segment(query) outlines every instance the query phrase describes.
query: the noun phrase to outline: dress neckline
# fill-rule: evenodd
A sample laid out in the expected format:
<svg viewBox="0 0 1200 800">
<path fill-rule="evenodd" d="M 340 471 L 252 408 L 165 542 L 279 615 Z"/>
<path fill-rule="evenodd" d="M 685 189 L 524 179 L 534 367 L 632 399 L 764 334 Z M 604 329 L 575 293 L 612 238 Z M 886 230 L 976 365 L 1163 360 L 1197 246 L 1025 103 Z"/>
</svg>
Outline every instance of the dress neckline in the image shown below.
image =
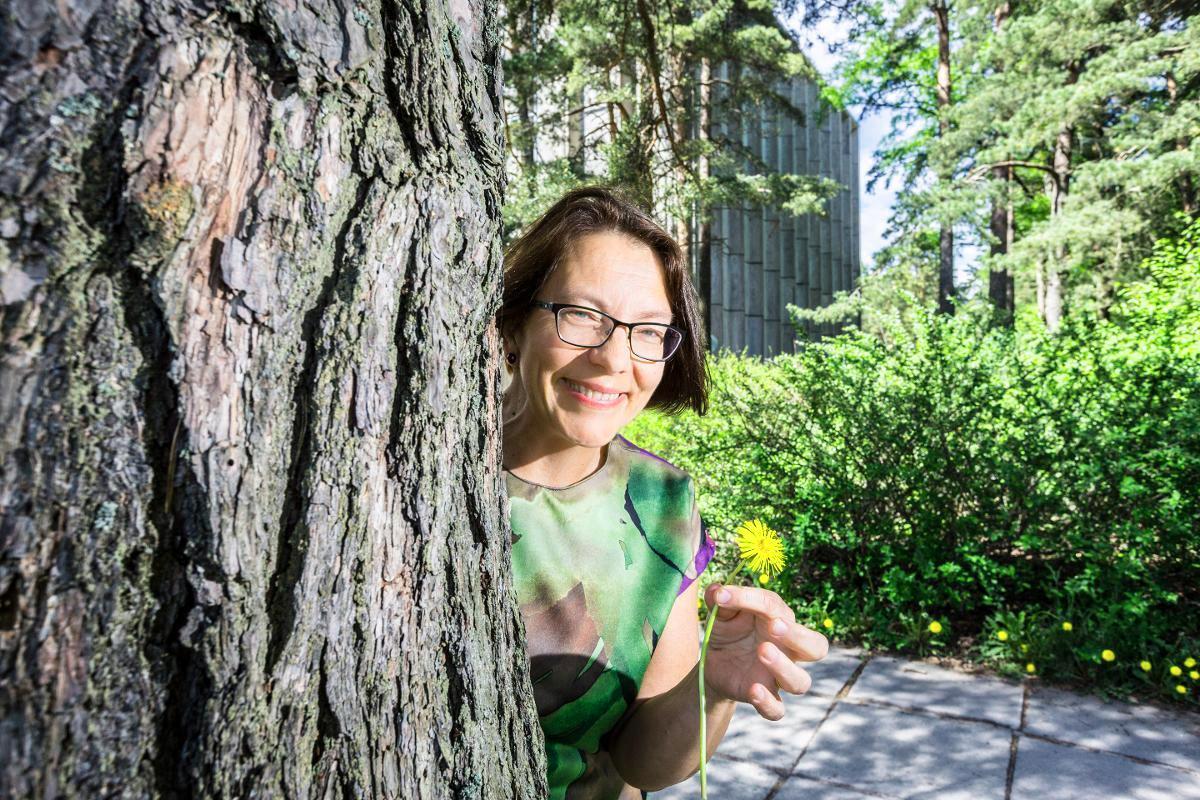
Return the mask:
<svg viewBox="0 0 1200 800">
<path fill-rule="evenodd" d="M 613 448 L 617 443 L 618 435 L 614 437 L 606 446 L 606 451 L 603 462 L 600 467 L 590 474 L 569 485 L 557 487 L 536 483 L 522 478 L 506 468 L 502 468 L 503 472 L 514 479 L 524 484 L 549 491 L 560 492 L 577 488 L 609 471 L 614 459 L 614 452 Z"/>
</svg>

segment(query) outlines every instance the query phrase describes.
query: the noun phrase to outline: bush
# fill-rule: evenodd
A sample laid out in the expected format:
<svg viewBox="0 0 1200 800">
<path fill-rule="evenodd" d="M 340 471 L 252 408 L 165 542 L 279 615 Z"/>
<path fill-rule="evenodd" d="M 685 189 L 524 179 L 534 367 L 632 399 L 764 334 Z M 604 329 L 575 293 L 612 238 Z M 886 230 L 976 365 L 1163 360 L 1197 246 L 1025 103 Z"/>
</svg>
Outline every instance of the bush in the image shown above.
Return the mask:
<svg viewBox="0 0 1200 800">
<path fill-rule="evenodd" d="M 854 331 L 767 361 L 726 352 L 710 358 L 713 410 L 707 417 L 641 415 L 624 433 L 690 471 L 698 482 L 702 513 L 719 540 L 746 518 L 759 517 L 786 536 L 789 568 L 772 584 L 813 628 L 829 617 L 835 636 L 879 647 L 923 652 L 944 646 L 1024 672 L 1031 662 L 1037 675 L 1090 682 L 1117 693 L 1151 689 L 1194 704 L 1200 682 L 1165 672 L 1190 654 L 1200 655 L 1200 620 L 1195 593 L 1200 581 L 1200 329 L 1200 224 L 1194 224 L 1180 242 L 1157 251 L 1148 282 L 1125 289 L 1109 320 L 1079 318 L 1051 336 L 1036 326 L 990 328 L 983 313 L 940 317 L 920 310 L 876 337 Z M 1003 648 L 992 635 L 1002 628 L 1016 633 Z M 936 618 L 946 627 L 931 637 L 927 625 Z M 725 568 L 734 551 L 719 546 Z"/>
</svg>

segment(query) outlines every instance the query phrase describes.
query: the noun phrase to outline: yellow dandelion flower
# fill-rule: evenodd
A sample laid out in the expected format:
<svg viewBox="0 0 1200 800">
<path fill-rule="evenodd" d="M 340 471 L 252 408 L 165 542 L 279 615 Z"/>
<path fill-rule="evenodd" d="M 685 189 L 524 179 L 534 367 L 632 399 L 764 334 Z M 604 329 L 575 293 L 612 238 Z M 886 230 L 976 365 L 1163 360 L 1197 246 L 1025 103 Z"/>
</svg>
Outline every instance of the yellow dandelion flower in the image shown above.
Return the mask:
<svg viewBox="0 0 1200 800">
<path fill-rule="evenodd" d="M 759 576 L 759 583 L 764 586 L 770 582 L 770 576 L 766 573 L 764 573 Z"/>
<path fill-rule="evenodd" d="M 1004 630 L 1001 630 L 996 633 L 996 638 L 1003 642 L 1008 640 L 1009 636 L 1008 632 Z"/>
<path fill-rule="evenodd" d="M 1026 664 L 1025 668 L 1027 673 L 1032 674 L 1036 672 L 1036 667 L 1034 663 L 1031 662 Z"/>
<path fill-rule="evenodd" d="M 1200 680 L 1200 671 L 1194 670 L 1189 671 L 1189 677 L 1193 680 Z"/>
<path fill-rule="evenodd" d="M 1176 665 L 1172 665 L 1170 668 L 1170 674 L 1173 676 L 1178 677 L 1182 675 L 1182 669 Z"/>
<path fill-rule="evenodd" d="M 1143 671 L 1147 672 L 1151 671 L 1152 667 L 1151 661 L 1146 660 L 1140 661 L 1140 666 Z"/>
<path fill-rule="evenodd" d="M 1180 694 L 1187 694 L 1187 688 L 1181 684 L 1176 686 L 1176 691 Z"/>
<path fill-rule="evenodd" d="M 1073 630 L 1073 624 L 1069 621 L 1064 621 L 1062 624 L 1062 631 L 1069 632 Z"/>
<path fill-rule="evenodd" d="M 827 629 L 831 629 L 834 627 L 834 623 L 832 619 L 827 617 L 822 622 L 823 627 Z"/>
<path fill-rule="evenodd" d="M 935 620 L 929 623 L 928 628 L 931 633 L 936 634 L 941 633 L 943 629 L 941 623 Z"/>
<path fill-rule="evenodd" d="M 1115 652 L 1109 649 L 1102 650 L 1101 656 L 1104 661 L 1109 662 L 1114 661 L 1116 657 Z"/>
<path fill-rule="evenodd" d="M 768 527 L 759 519 L 742 523 L 735 532 L 741 558 L 745 560 L 752 571 L 769 575 L 778 573 L 782 570 L 784 563 L 783 543 L 778 533 Z"/>
<path fill-rule="evenodd" d="M 1191 668 L 1195 667 L 1197 663 L 1195 659 L 1190 657 L 1184 660 L 1184 665 L 1190 669 Z"/>
</svg>

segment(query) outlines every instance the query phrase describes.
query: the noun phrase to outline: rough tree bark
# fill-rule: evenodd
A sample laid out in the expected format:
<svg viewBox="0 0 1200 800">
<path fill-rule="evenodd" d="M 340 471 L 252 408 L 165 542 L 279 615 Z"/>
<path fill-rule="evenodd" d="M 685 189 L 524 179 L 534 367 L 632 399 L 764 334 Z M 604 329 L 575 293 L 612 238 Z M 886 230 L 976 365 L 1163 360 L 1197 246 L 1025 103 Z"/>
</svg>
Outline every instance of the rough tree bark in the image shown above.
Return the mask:
<svg viewBox="0 0 1200 800">
<path fill-rule="evenodd" d="M 522 627 L 511 593 L 507 520 L 498 452 L 499 343 L 491 321 L 500 293 L 499 207 L 503 176 L 495 2 L 386 0 L 275 2 L 196 0 L 63 0 L 0 5 L 0 469 L 0 797 L 544 797 L 543 742 L 528 677 Z"/>
</svg>

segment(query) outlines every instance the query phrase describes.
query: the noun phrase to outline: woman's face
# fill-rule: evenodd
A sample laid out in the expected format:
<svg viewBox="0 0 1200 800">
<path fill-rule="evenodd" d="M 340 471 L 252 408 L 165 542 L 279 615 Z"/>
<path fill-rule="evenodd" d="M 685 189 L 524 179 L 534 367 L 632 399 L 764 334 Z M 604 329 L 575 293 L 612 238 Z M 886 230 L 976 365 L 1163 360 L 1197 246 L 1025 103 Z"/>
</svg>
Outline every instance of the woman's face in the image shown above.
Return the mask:
<svg viewBox="0 0 1200 800">
<path fill-rule="evenodd" d="M 554 313 L 535 306 L 510 349 L 520 356 L 513 379 L 522 383 L 527 404 L 522 415 L 527 429 L 577 446 L 602 447 L 646 406 L 662 379 L 665 363 L 639 359 L 630 352 L 628 329 L 617 325 L 604 345 L 592 348 L 575 346 L 562 341 L 556 333 Z M 624 322 L 673 322 L 663 268 L 650 247 L 616 231 L 587 234 L 576 241 L 557 270 L 552 273 L 535 299 L 547 302 L 580 304 L 603 311 Z M 613 402 L 590 400 L 571 388 L 573 383 L 620 396 Z"/>
</svg>

